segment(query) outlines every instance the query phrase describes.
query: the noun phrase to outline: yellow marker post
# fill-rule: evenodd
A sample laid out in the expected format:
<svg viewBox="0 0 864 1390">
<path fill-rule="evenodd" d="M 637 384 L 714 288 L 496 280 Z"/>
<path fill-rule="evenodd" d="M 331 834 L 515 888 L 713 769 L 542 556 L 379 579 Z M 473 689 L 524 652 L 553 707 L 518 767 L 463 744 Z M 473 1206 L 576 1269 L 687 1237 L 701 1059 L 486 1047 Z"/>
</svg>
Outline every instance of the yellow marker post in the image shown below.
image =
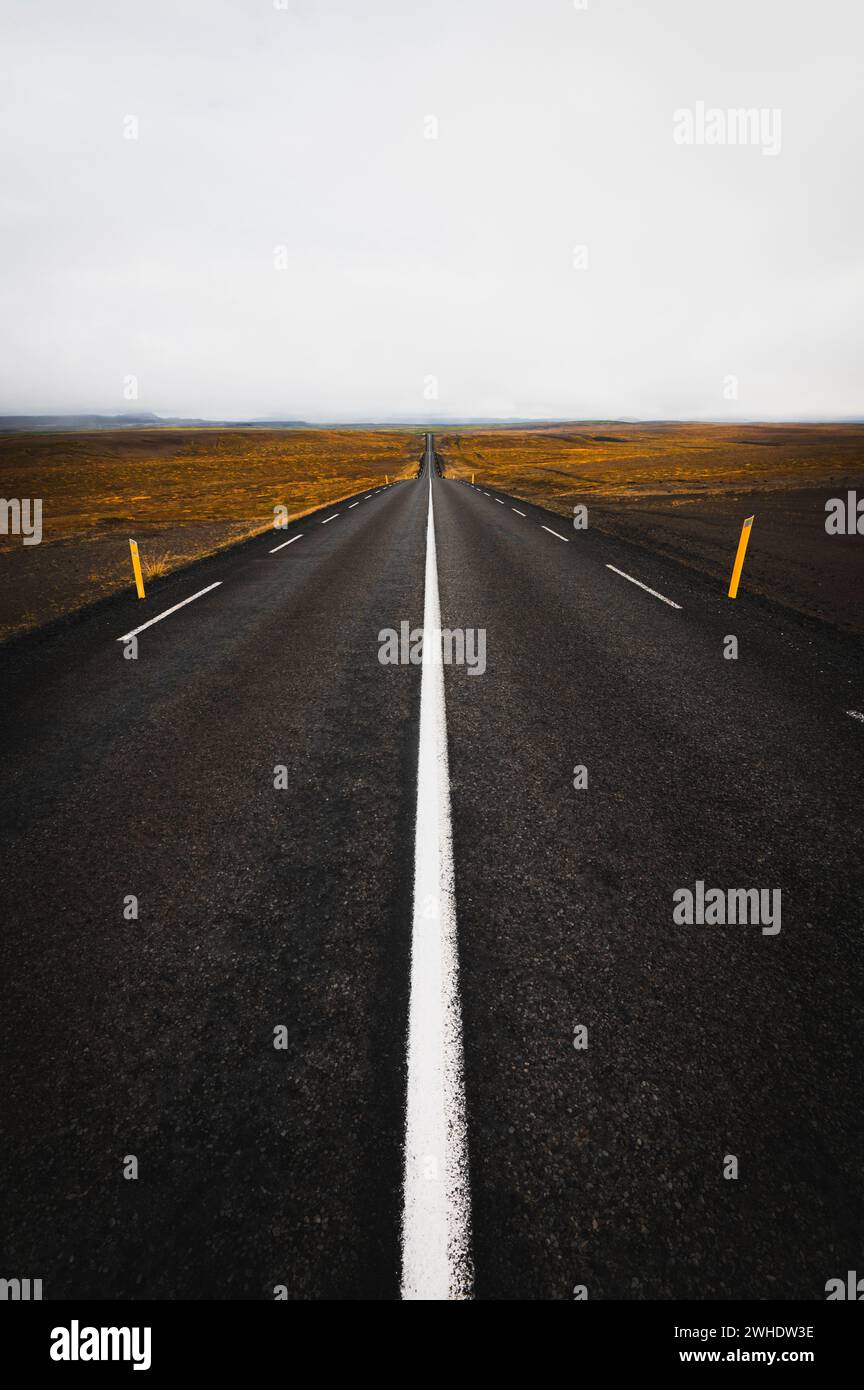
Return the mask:
<svg viewBox="0 0 864 1390">
<path fill-rule="evenodd" d="M 472 487 L 474 484 L 475 478 L 475 474 L 473 471 L 471 477 Z"/>
<path fill-rule="evenodd" d="M 145 597 L 145 593 L 140 561 L 137 542 L 130 538 L 129 542 L 136 587 L 138 596 L 141 600 Z"/>
<path fill-rule="evenodd" d="M 740 537 L 728 593 L 728 597 L 734 599 L 737 595 L 740 578 L 742 571 L 753 522 L 756 516 L 752 516 L 744 520 Z"/>
</svg>

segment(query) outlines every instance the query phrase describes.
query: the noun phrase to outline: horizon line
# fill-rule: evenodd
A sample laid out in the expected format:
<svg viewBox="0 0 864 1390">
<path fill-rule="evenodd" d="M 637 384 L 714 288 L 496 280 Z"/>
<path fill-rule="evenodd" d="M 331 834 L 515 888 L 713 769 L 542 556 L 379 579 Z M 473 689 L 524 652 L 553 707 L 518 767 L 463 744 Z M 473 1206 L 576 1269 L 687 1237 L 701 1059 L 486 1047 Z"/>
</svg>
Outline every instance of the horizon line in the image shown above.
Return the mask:
<svg viewBox="0 0 864 1390">
<path fill-rule="evenodd" d="M 223 417 L 169 415 L 154 411 L 128 412 L 81 411 L 10 412 L 0 414 L 0 432 L 14 421 L 18 429 L 36 428 L 46 422 L 62 422 L 69 428 L 75 428 L 75 421 L 123 423 L 130 428 L 185 426 L 207 428 L 279 427 L 283 428 L 400 427 L 432 429 L 437 426 L 522 425 L 586 425 L 601 424 L 634 425 L 689 424 L 724 425 L 788 424 L 864 424 L 864 415 L 764 415 L 719 417 L 711 415 L 603 416 L 549 415 L 458 415 L 437 417 L 416 415 L 381 415 L 307 418 L 284 415 Z"/>
</svg>

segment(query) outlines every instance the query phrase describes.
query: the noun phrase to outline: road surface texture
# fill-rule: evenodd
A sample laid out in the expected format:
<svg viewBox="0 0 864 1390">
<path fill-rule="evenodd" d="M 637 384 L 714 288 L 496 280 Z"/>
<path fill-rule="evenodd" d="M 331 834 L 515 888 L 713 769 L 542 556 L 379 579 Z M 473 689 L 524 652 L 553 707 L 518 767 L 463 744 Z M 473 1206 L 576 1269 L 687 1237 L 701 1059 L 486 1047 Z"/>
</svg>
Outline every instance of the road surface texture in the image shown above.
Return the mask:
<svg viewBox="0 0 864 1390">
<path fill-rule="evenodd" d="M 458 961 L 447 984 L 462 1030 L 461 1102 L 467 1139 L 469 1292 L 479 1299 L 603 1299 L 824 1298 L 825 1281 L 859 1267 L 864 1244 L 861 896 L 864 719 L 861 644 L 746 594 L 731 602 L 713 580 L 488 489 L 438 476 L 430 435 L 420 477 L 349 500 L 170 578 L 145 600 L 122 599 L 46 636 L 9 646 L 0 673 L 3 708 L 0 1188 L 4 1276 L 42 1278 L 45 1298 L 220 1298 L 364 1299 L 400 1297 L 406 1128 L 413 897 L 428 834 L 417 837 L 421 665 L 381 663 L 379 632 L 424 623 L 430 505 L 443 627 L 486 631 L 486 671 L 444 666 L 449 803 Z M 782 890 L 782 926 L 676 924 L 673 893 L 696 886 Z M 120 638 L 138 627 L 136 659 Z"/>
</svg>

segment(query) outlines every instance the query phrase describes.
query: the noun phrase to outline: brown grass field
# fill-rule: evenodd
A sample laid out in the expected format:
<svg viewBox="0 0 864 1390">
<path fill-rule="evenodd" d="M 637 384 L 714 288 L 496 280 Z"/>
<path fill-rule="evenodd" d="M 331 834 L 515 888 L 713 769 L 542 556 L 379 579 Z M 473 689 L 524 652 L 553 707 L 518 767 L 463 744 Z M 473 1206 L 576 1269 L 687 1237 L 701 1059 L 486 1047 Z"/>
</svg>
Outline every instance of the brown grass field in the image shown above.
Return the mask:
<svg viewBox="0 0 864 1390">
<path fill-rule="evenodd" d="M 0 535 L 0 640 L 41 625 L 133 584 L 128 537 L 138 540 L 145 582 L 273 526 L 274 506 L 285 506 L 293 518 L 390 478 L 412 477 L 422 452 L 422 437 L 405 430 L 303 430 L 155 428 L 58 433 L 0 433 L 0 494 L 5 498 L 43 498 L 43 539 L 40 545 L 23 547 L 20 536 Z"/>
<path fill-rule="evenodd" d="M 671 556 L 726 584 L 744 516 L 756 515 L 741 591 L 757 592 L 852 632 L 864 633 L 864 537 L 825 534 L 825 501 L 852 488 L 864 497 L 864 426 L 850 425 L 591 424 L 459 429 L 436 434 L 436 446 L 449 476 L 471 477 L 568 517 L 576 503 L 588 504 L 590 526 Z M 0 536 L 0 641 L 132 586 L 128 537 L 138 540 L 146 582 L 272 526 L 274 506 L 285 505 L 293 518 L 385 480 L 412 476 L 423 448 L 419 432 L 391 429 L 290 429 L 164 428 L 0 435 L 0 491 L 3 497 L 43 498 L 43 542 L 26 548 L 16 536 Z"/>
<path fill-rule="evenodd" d="M 825 530 L 825 502 L 852 489 L 864 497 L 864 427 L 851 424 L 626 424 L 602 423 L 463 430 L 436 435 L 436 444 L 449 476 L 475 479 L 569 517 L 578 502 L 588 505 L 589 526 L 665 554 L 727 585 L 743 518 L 756 514 L 741 587 L 852 632 L 864 633 L 864 536 L 829 536 Z"/>
</svg>

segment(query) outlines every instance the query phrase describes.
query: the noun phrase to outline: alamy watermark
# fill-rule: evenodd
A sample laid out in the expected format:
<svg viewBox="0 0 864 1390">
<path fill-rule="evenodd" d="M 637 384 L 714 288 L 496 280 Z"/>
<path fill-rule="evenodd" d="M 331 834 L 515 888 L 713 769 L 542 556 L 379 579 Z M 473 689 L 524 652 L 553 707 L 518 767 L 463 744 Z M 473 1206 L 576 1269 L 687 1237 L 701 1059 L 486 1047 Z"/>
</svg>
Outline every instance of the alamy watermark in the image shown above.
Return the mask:
<svg viewBox="0 0 864 1390">
<path fill-rule="evenodd" d="M 480 676 L 486 670 L 486 629 L 432 629 L 429 651 L 431 661 L 435 664 L 467 666 L 469 675 Z M 422 627 L 412 629 L 408 621 L 402 621 L 398 632 L 392 628 L 382 629 L 378 635 L 378 660 L 383 665 L 420 665 L 423 661 L 425 635 Z"/>
<path fill-rule="evenodd" d="M 864 534 L 864 496 L 859 500 L 857 492 L 850 489 L 844 498 L 830 498 L 825 504 L 826 517 L 825 522 L 826 533 L 830 535 L 847 535 Z"/>
<path fill-rule="evenodd" d="M 151 1328 L 122 1326 L 100 1327 L 86 1325 L 82 1327 L 77 1319 L 73 1319 L 70 1326 L 56 1326 L 51 1333 L 50 1358 L 55 1361 L 115 1361 L 131 1362 L 134 1371 L 147 1370 L 151 1367 Z"/>
<path fill-rule="evenodd" d="M 780 108 L 727 108 L 707 107 L 704 101 L 697 101 L 693 108 L 677 108 L 673 113 L 673 140 L 677 145 L 746 146 L 760 147 L 763 156 L 778 156 L 782 145 L 782 112 Z"/>
<path fill-rule="evenodd" d="M 735 888 L 706 888 L 704 881 L 696 881 L 694 890 L 680 887 L 673 892 L 673 922 L 677 924 L 698 925 L 760 925 L 763 935 L 777 935 L 781 929 L 781 889 Z"/>
<path fill-rule="evenodd" d="M 17 1278 L 0 1278 L 0 1301 L 42 1301 L 42 1279 Z"/>
<path fill-rule="evenodd" d="M 0 498 L 0 534 L 22 535 L 23 545 L 38 545 L 42 538 L 42 498 L 32 499 Z"/>
<path fill-rule="evenodd" d="M 829 1279 L 825 1285 L 826 1301 L 864 1301 L 864 1278 L 859 1279 L 856 1271 L 848 1270 L 845 1279 L 837 1277 Z"/>
</svg>

